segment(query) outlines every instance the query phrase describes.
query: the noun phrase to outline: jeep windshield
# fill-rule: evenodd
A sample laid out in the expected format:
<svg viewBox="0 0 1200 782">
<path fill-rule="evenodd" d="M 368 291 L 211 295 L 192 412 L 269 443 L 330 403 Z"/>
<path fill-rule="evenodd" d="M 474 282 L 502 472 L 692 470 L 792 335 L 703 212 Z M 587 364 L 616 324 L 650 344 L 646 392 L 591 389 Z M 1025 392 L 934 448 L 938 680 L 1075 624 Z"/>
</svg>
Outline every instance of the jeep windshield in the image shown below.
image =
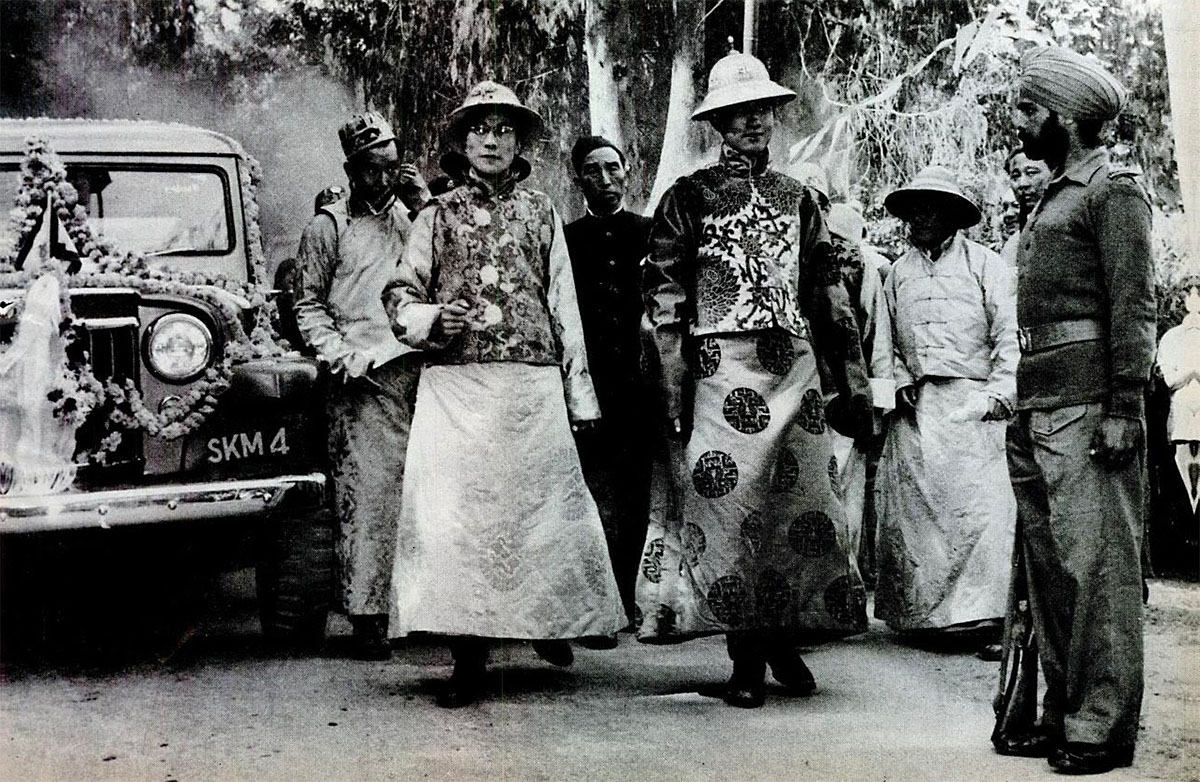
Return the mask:
<svg viewBox="0 0 1200 782">
<path fill-rule="evenodd" d="M 89 165 L 70 164 L 68 168 L 68 180 L 75 188 L 94 232 L 119 252 L 136 252 L 146 255 L 158 265 L 169 265 L 171 256 L 225 255 L 233 250 L 232 208 L 224 172 L 217 168 L 165 166 L 139 168 L 125 164 Z M 16 167 L 5 167 L 0 173 L 0 203 L 10 209 L 17 195 L 21 175 Z M 79 255 L 61 226 L 53 225 L 51 231 L 55 255 L 68 258 Z M 0 232 L 12 230 L 6 224 Z"/>
</svg>

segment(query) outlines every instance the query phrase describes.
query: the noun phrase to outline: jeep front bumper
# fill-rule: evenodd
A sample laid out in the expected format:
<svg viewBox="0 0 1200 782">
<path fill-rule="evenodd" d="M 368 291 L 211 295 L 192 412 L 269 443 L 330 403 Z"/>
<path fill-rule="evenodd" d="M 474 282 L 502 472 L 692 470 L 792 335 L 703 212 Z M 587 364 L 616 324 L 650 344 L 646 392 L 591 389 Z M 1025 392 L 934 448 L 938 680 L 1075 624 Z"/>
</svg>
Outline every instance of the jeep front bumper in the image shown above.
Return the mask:
<svg viewBox="0 0 1200 782">
<path fill-rule="evenodd" d="M 326 478 L 321 472 L 254 479 L 163 485 L 101 491 L 77 492 L 42 496 L 0 497 L 0 533 L 25 533 L 185 521 L 205 521 L 257 516 L 275 510 L 289 497 L 304 497 L 312 508 L 320 505 Z"/>
</svg>

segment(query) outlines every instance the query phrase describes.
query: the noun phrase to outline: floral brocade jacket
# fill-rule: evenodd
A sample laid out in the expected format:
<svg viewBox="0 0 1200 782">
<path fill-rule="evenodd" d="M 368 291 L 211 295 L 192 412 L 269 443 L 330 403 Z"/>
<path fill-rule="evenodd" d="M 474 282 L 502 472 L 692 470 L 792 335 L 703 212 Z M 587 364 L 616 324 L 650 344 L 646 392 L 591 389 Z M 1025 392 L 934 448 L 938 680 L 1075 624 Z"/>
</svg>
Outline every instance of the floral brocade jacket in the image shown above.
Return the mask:
<svg viewBox="0 0 1200 782">
<path fill-rule="evenodd" d="M 427 205 L 415 219 L 404 255 L 382 297 L 396 337 L 406 345 L 426 352 L 426 360 L 433 365 L 504 362 L 559 366 L 562 370 L 566 400 L 572 421 L 598 419 L 599 409 L 589 372 L 581 322 L 562 221 L 546 194 L 516 185 L 512 179 L 496 190 L 473 178 Z M 469 308 L 467 331 L 454 338 L 437 338 L 430 334 L 442 304 L 465 300 Z"/>
<path fill-rule="evenodd" d="M 725 145 L 719 162 L 680 179 L 664 194 L 655 215 L 643 285 L 646 308 L 661 369 L 668 414 L 675 418 L 682 411 L 686 368 L 682 341 L 688 336 L 741 333 L 776 329 L 813 342 L 826 392 L 869 398 L 869 389 L 854 308 L 814 194 L 799 182 L 767 166 L 767 155 L 753 161 Z"/>
</svg>

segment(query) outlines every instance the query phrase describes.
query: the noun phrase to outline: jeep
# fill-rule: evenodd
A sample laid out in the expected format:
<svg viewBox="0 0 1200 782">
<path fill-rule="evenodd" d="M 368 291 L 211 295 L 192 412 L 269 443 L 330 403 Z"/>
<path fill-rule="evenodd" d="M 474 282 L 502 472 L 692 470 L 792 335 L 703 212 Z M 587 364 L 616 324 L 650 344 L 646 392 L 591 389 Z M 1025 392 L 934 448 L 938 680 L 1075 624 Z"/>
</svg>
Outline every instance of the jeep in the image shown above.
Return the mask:
<svg viewBox="0 0 1200 782">
<path fill-rule="evenodd" d="M 0 204 L 13 208 L 0 231 L 0 502 L 0 541 L 137 525 L 201 526 L 217 535 L 252 532 L 262 630 L 273 639 L 312 646 L 322 640 L 333 591 L 332 525 L 326 488 L 322 398 L 325 379 L 315 359 L 300 355 L 279 338 L 257 221 L 257 165 L 234 139 L 187 125 L 156 122 L 36 119 L 0 121 Z M 61 333 L 46 340 L 50 353 L 31 353 L 19 335 L 30 292 L 46 277 L 45 290 L 60 290 Z M 34 377 L 61 343 L 63 367 L 43 389 Z M 46 449 L 63 431 L 74 436 L 58 458 Z"/>
</svg>

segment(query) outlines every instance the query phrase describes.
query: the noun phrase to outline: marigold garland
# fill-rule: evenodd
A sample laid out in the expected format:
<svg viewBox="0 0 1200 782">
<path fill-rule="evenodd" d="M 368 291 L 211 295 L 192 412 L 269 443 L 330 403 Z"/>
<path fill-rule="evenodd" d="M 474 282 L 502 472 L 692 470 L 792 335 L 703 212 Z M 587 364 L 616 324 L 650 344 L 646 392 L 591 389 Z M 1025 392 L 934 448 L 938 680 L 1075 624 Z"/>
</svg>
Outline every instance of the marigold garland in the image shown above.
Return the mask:
<svg viewBox="0 0 1200 782">
<path fill-rule="evenodd" d="M 197 430 L 214 411 L 219 397 L 230 387 L 234 364 L 250 359 L 282 355 L 288 347 L 274 331 L 275 303 L 266 296 L 266 267 L 258 216 L 257 193 L 260 179 L 258 163 L 241 149 L 240 178 L 244 196 L 247 241 L 253 280 L 245 283 L 219 275 L 174 271 L 150 266 L 142 253 L 119 253 L 93 231 L 75 188 L 67 181 L 66 167 L 43 139 L 30 138 L 21 168 L 21 179 L 14 207 L 9 213 L 8 237 L 12 237 L 11 247 L 0 247 L 0 288 L 27 290 L 40 275 L 50 273 L 60 276 L 63 319 L 59 329 L 64 339 L 73 340 L 75 320 L 70 304 L 69 289 L 127 287 L 143 293 L 184 295 L 207 303 L 217 315 L 229 337 L 222 360 L 210 368 L 178 403 L 156 413 L 146 407 L 143 397 L 130 378 L 121 383 L 98 381 L 88 365 L 70 366 L 49 396 L 56 416 L 77 427 L 96 409 L 109 404 L 108 433 L 86 458 L 101 463 L 120 445 L 121 431 L 143 430 L 148 435 L 172 440 Z M 49 203 L 91 271 L 67 275 L 61 260 L 26 258 L 24 268 L 16 269 L 22 249 L 45 215 Z M 241 315 L 247 308 L 255 315 L 249 335 L 245 331 Z"/>
</svg>

